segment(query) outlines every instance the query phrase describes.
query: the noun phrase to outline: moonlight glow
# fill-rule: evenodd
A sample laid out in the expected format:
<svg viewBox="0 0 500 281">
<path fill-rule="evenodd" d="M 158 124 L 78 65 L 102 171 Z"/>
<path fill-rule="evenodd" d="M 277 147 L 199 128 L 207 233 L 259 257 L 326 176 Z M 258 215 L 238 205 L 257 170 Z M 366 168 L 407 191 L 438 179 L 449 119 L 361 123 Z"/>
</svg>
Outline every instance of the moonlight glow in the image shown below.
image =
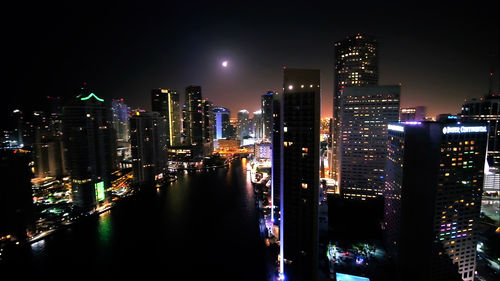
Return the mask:
<svg viewBox="0 0 500 281">
<path fill-rule="evenodd" d="M 223 61 L 221 65 L 225 68 L 229 67 L 228 66 L 228 61 Z"/>
</svg>

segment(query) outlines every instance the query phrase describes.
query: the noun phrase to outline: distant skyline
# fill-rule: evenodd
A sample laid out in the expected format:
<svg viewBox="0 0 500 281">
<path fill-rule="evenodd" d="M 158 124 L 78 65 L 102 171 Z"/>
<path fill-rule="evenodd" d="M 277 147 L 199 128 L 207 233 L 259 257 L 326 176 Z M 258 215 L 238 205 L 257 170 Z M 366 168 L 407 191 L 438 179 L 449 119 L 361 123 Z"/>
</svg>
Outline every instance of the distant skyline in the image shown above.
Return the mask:
<svg viewBox="0 0 500 281">
<path fill-rule="evenodd" d="M 359 33 L 373 35 L 379 42 L 379 80 L 381 85 L 395 85 L 401 83 L 401 106 L 427 105 L 429 117 L 442 113 L 458 113 L 465 98 L 479 98 L 488 92 L 488 76 L 492 69 L 495 73 L 494 90 L 499 93 L 499 29 L 497 19 L 498 3 L 494 1 L 478 1 L 473 7 L 431 2 L 408 8 L 406 3 L 320 3 L 275 2 L 253 3 L 243 9 L 238 5 L 162 3 L 154 4 L 115 2 L 94 4 L 89 2 L 76 1 L 68 3 L 35 3 L 28 5 L 11 3 L 4 23 L 9 50 L 4 53 L 8 72 L 5 93 L 8 102 L 1 109 L 5 112 L 18 106 L 23 110 L 33 110 L 42 98 L 48 95 L 75 96 L 83 80 L 97 95 L 107 99 L 122 98 L 132 107 L 151 108 L 150 91 L 154 88 L 170 88 L 179 91 L 183 102 L 186 86 L 201 85 L 203 96 L 217 105 L 229 108 L 234 118 L 240 108 L 253 112 L 260 108 L 260 96 L 270 90 L 281 90 L 283 77 L 282 66 L 321 69 L 322 105 L 322 117 L 332 116 L 334 49 L 334 43 L 349 35 Z"/>
</svg>

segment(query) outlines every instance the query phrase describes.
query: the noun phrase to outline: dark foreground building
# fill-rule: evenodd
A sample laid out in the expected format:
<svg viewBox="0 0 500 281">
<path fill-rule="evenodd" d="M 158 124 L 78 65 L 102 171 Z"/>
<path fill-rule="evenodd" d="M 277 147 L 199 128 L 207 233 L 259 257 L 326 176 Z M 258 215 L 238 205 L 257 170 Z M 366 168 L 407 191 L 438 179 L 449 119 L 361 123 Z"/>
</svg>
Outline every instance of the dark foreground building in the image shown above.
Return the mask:
<svg viewBox="0 0 500 281">
<path fill-rule="evenodd" d="M 0 150 L 0 174 L 5 183 L 0 186 L 0 237 L 5 237 L 9 235 L 13 236 L 17 239 L 22 239 L 26 238 L 27 233 L 34 225 L 34 212 L 31 185 L 30 181 L 33 175 L 30 170 L 29 163 L 31 160 L 31 154 L 20 150 Z"/>
<path fill-rule="evenodd" d="M 389 137 L 386 173 L 386 183 L 384 191 L 385 202 L 383 230 L 388 253 L 399 265 L 402 280 L 461 280 L 470 281 L 474 280 L 476 261 L 476 247 L 477 239 L 476 228 L 479 222 L 485 153 L 486 153 L 487 125 L 472 123 L 467 124 L 453 123 L 424 122 L 411 124 L 395 123 L 388 126 Z"/>
<path fill-rule="evenodd" d="M 296 280 L 316 280 L 318 267 L 318 216 L 319 194 L 319 148 L 320 100 L 320 70 L 290 69 L 284 68 L 284 92 L 281 98 L 281 141 L 273 143 L 273 149 L 280 149 L 280 207 L 281 211 L 280 226 L 280 252 L 282 259 L 281 267 L 284 271 L 284 278 L 291 281 Z"/>
</svg>

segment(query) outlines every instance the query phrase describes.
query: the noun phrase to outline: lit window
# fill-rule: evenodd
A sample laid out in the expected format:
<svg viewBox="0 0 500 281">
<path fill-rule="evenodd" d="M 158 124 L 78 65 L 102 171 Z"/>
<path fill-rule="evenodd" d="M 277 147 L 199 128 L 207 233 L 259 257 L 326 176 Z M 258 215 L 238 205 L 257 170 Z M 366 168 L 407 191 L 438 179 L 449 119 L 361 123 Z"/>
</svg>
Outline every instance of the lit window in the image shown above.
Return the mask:
<svg viewBox="0 0 500 281">
<path fill-rule="evenodd" d="M 307 189 L 308 186 L 307 183 L 302 183 L 301 186 L 303 189 Z"/>
</svg>

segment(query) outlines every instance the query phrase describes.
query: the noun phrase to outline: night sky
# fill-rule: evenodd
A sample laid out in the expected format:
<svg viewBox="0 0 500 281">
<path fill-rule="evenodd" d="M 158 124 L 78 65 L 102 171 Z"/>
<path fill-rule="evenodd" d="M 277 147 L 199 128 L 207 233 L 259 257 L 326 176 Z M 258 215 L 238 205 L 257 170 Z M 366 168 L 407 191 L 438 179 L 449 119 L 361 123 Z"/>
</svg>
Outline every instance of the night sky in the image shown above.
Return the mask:
<svg viewBox="0 0 500 281">
<path fill-rule="evenodd" d="M 269 0 L 263 3 L 234 1 L 229 4 L 211 4 L 186 1 L 182 5 L 165 1 L 161 4 L 129 3 L 125 1 L 109 1 L 105 4 L 85 1 L 67 1 L 56 4 L 51 1 L 21 2 L 3 6 L 2 26 L 6 29 L 2 37 L 8 50 L 3 52 L 4 70 L 8 70 L 3 95 L 8 100 L 2 104 L 2 113 L 17 108 L 27 111 L 37 108 L 45 95 L 73 97 L 84 80 L 99 97 L 109 98 L 122 98 L 134 108 L 138 107 L 150 109 L 150 89 L 159 87 L 177 89 L 183 99 L 186 85 L 201 85 L 203 96 L 218 105 L 228 107 L 234 118 L 237 111 L 244 108 L 252 112 L 259 109 L 260 96 L 270 89 L 279 90 L 282 86 L 282 67 L 320 68 L 322 79 L 322 116 L 332 116 L 334 43 L 350 34 L 363 33 L 375 36 L 379 42 L 379 76 L 381 85 L 402 83 L 402 106 L 426 105 L 429 117 L 441 113 L 458 113 L 465 97 L 480 97 L 488 92 L 488 75 L 493 69 L 496 76 L 494 84 L 495 92 L 499 91 L 499 46 L 498 1 L 472 1 L 473 6 L 452 6 L 436 2 L 419 2 L 417 6 L 410 6 L 402 1 L 389 4 L 385 1 L 356 2 L 352 4 L 329 2 L 319 4 Z M 229 60 L 229 68 L 221 67 L 222 60 Z"/>
</svg>

